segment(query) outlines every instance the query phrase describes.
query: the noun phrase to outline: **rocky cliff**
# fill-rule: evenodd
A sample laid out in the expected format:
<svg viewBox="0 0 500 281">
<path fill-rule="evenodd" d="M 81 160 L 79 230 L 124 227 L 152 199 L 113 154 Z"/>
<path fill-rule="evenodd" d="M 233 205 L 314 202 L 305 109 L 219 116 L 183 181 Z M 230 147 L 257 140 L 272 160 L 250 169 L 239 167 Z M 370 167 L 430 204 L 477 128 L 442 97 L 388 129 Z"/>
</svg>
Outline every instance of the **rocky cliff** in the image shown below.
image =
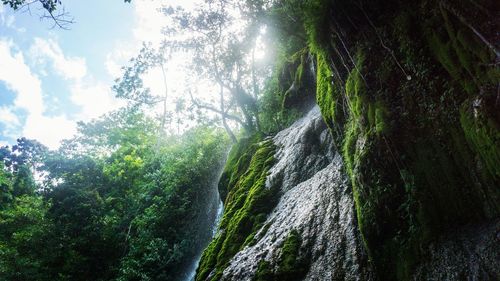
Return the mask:
<svg viewBox="0 0 500 281">
<path fill-rule="evenodd" d="M 226 207 L 218 234 L 203 254 L 196 280 L 500 280 L 500 202 L 500 80 L 498 42 L 498 9 L 494 1 L 346 1 L 301 1 L 304 9 L 300 17 L 307 41 L 304 51 L 316 59 L 306 60 L 296 69 L 314 69 L 316 82 L 307 84 L 314 88 L 317 106 L 290 127 L 271 137 L 257 135 L 243 140 L 233 148 L 219 186 Z"/>
</svg>

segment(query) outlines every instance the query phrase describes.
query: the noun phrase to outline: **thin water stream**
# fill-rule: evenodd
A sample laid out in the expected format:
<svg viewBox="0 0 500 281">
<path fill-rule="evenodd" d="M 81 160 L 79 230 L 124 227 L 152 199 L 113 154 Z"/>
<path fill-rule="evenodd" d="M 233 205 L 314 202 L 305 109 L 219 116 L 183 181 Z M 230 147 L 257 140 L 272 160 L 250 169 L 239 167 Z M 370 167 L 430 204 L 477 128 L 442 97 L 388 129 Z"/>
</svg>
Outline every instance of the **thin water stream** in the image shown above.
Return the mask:
<svg viewBox="0 0 500 281">
<path fill-rule="evenodd" d="M 210 187 L 207 200 L 208 204 L 206 207 L 205 217 L 205 223 L 202 224 L 203 231 L 206 231 L 205 240 L 201 243 L 196 255 L 193 258 L 191 263 L 187 267 L 184 274 L 178 279 L 181 281 L 194 281 L 195 279 L 196 273 L 203 251 L 217 233 L 220 220 L 221 220 L 223 212 L 223 202 L 221 201 L 218 189 L 218 184 L 223 171 L 224 165 L 227 160 L 227 157 L 229 153 L 229 146 L 223 162 L 219 164 L 219 169 Z"/>
<path fill-rule="evenodd" d="M 223 213 L 223 202 L 219 199 L 216 216 L 211 226 L 211 230 L 212 238 L 214 237 L 217 232 L 219 223 Z M 191 265 L 184 280 L 187 281 L 193 281 L 195 280 L 196 270 L 197 268 L 203 252 L 202 248 L 194 261 Z M 218 192 L 217 193 L 217 197 L 220 198 Z"/>
</svg>

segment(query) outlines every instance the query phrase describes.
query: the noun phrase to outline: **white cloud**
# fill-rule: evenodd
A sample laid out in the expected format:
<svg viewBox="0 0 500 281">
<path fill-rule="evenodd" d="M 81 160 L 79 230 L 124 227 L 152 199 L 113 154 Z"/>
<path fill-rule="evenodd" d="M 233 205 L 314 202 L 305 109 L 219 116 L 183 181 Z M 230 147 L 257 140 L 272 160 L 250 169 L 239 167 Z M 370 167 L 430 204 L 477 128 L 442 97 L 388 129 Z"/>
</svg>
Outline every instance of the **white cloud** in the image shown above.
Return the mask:
<svg viewBox="0 0 500 281">
<path fill-rule="evenodd" d="M 12 108 L 7 107 L 3 106 L 4 107 L 0 107 L 0 122 L 6 124 L 4 125 L 12 126 L 16 126 L 20 125 L 20 122 L 17 116 L 12 112 Z"/>
<path fill-rule="evenodd" d="M 109 82 L 93 79 L 92 75 L 88 73 L 86 60 L 80 57 L 68 56 L 55 39 L 35 38 L 32 45 L 26 53 L 29 60 L 23 55 L 11 41 L 0 38 L 0 78 L 16 96 L 13 104 L 6 109 L 0 109 L 0 123 L 11 124 L 12 128 L 9 132 L 23 135 L 30 138 L 35 138 L 52 148 L 56 148 L 60 140 L 72 136 L 76 129 L 75 120 L 87 121 L 121 106 L 124 102 L 115 98 Z M 129 59 L 138 53 L 144 41 L 157 44 L 164 38 L 160 31 L 166 22 L 167 18 L 159 12 L 162 2 L 158 0 L 149 1 L 140 0 L 133 1 L 134 17 L 134 27 L 132 31 L 133 38 L 125 42 L 115 42 L 116 47 L 107 57 L 103 65 L 113 78 L 121 76 L 121 66 L 126 65 Z M 71 119 L 66 115 L 48 116 L 44 114 L 48 106 L 54 107 L 53 103 L 47 101 L 44 105 L 41 86 L 47 74 L 54 72 L 66 80 L 70 91 L 70 100 L 82 110 L 79 115 Z M 147 74 L 145 78 L 146 86 L 150 86 L 155 93 L 164 94 L 163 77 L 157 69 Z M 169 97 L 183 81 L 184 72 L 177 68 L 169 67 L 167 75 L 168 81 L 176 81 L 169 84 Z M 0 23 L 4 26 L 9 25 L 13 29 L 15 24 L 0 4 Z M 196 1 L 172 0 L 167 4 L 193 7 Z M 15 114 L 18 109 L 24 109 L 27 113 L 24 124 Z M 36 69 L 38 76 L 34 74 L 26 62 Z M 7 137 L 5 129 L 1 134 Z M 181 64 L 183 64 L 182 58 L 178 58 Z"/>
<path fill-rule="evenodd" d="M 75 122 L 68 119 L 64 116 L 49 117 L 41 115 L 29 115 L 26 121 L 25 125 L 23 129 L 22 135 L 28 138 L 36 139 L 45 145 L 52 149 L 54 149 L 58 147 L 62 139 L 70 138 L 72 136 L 76 133 L 76 126 Z"/>
<path fill-rule="evenodd" d="M 3 137 L 12 139 L 13 140 L 17 138 L 18 137 L 17 133 L 21 124 L 19 119 L 17 115 L 13 112 L 13 108 L 11 107 L 4 106 L 0 107 L 0 121 L 4 126 L 3 130 L 0 132 Z"/>
<path fill-rule="evenodd" d="M 160 1 L 135 1 L 134 4 L 135 22 L 136 22 L 135 26 L 132 31 L 135 38 L 139 43 L 144 41 L 158 43 L 161 39 L 161 30 L 167 22 L 166 17 L 160 13 L 159 9 L 162 5 Z"/>
<path fill-rule="evenodd" d="M 169 17 L 165 16 L 160 10 L 163 6 L 172 6 L 176 7 L 179 6 L 187 10 L 192 10 L 199 4 L 200 0 L 173 0 L 167 1 L 155 0 L 143 1 L 134 1 L 135 25 L 133 32 L 135 39 L 141 42 L 145 41 L 148 42 L 159 43 L 163 38 L 161 34 L 161 30 L 169 21 Z"/>
<path fill-rule="evenodd" d="M 119 100 L 114 97 L 114 93 L 111 91 L 110 87 L 102 83 L 96 83 L 98 84 L 86 85 L 77 84 L 72 87 L 71 92 L 72 92 L 71 99 L 73 103 L 81 107 L 81 113 L 77 118 L 81 120 L 87 120 L 98 117 L 110 111 L 118 108 L 123 105 L 123 101 Z"/>
<path fill-rule="evenodd" d="M 161 32 L 162 28 L 166 26 L 170 19 L 159 10 L 166 4 L 173 6 L 180 6 L 186 9 L 193 9 L 200 0 L 172 0 L 168 1 L 156 0 L 138 0 L 133 2 L 134 18 L 134 26 L 132 29 L 133 38 L 128 42 L 116 42 L 117 48 L 107 56 L 106 67 L 111 76 L 115 77 L 119 77 L 122 73 L 120 66 L 126 65 L 129 59 L 138 54 L 143 42 L 151 42 L 154 46 L 158 46 L 164 38 Z"/>
<path fill-rule="evenodd" d="M 0 39 L 0 80 L 4 81 L 9 89 L 17 94 L 13 104 L 17 107 L 27 110 L 29 114 L 35 114 L 39 115 L 43 113 L 44 109 L 42 96 L 41 83 L 38 77 L 30 71 L 30 68 L 25 64 L 23 53 L 12 51 L 16 48 L 10 40 Z"/>
<path fill-rule="evenodd" d="M 7 28 L 9 28 L 21 33 L 26 32 L 26 29 L 24 28 L 18 28 L 15 24 L 15 18 L 13 14 L 8 15 L 3 5 L 1 6 L 0 7 L 0 26 L 4 26 Z"/>
<path fill-rule="evenodd" d="M 5 128 L 1 133 L 4 137 L 8 137 L 12 139 L 22 136 L 30 138 L 35 138 L 51 148 L 57 148 L 61 139 L 69 137 L 75 133 L 76 124 L 63 116 L 48 117 L 43 115 L 45 108 L 42 95 L 41 82 L 39 78 L 33 73 L 25 62 L 23 54 L 18 50 L 10 40 L 0 39 L 0 81 L 4 82 L 9 90 L 16 94 L 13 104 L 8 107 L 3 106 L 0 110 L 0 122 L 4 124 Z M 24 109 L 27 113 L 25 124 L 20 124 L 19 119 L 13 111 L 15 109 Z M 22 133 L 16 128 L 20 126 L 23 126 Z"/>
<path fill-rule="evenodd" d="M 117 78 L 121 76 L 122 72 L 121 67 L 127 64 L 132 57 L 137 54 L 135 48 L 128 44 L 121 42 L 116 42 L 116 47 L 112 53 L 107 54 L 106 58 L 105 65 L 107 71 L 113 78 Z M 121 46 L 128 46 L 127 48 L 119 47 Z"/>
<path fill-rule="evenodd" d="M 113 78 L 121 77 L 122 73 L 121 66 L 128 64 L 129 59 L 137 55 L 141 47 L 143 42 L 152 42 L 156 45 L 160 43 L 162 38 L 161 34 L 161 30 L 165 23 L 165 18 L 158 9 L 162 6 L 161 1 L 156 0 L 140 1 L 133 1 L 134 19 L 134 25 L 132 29 L 133 38 L 127 42 L 115 42 L 116 47 L 112 52 L 107 55 L 105 65 L 108 72 Z M 172 1 L 176 3 L 181 1 Z"/>
<path fill-rule="evenodd" d="M 61 48 L 57 42 L 51 39 L 35 38 L 33 44 L 30 49 L 30 55 L 37 63 L 42 64 L 51 63 L 55 71 L 64 78 L 66 79 L 81 80 L 87 73 L 87 68 L 85 59 L 78 57 L 66 57 Z"/>
</svg>

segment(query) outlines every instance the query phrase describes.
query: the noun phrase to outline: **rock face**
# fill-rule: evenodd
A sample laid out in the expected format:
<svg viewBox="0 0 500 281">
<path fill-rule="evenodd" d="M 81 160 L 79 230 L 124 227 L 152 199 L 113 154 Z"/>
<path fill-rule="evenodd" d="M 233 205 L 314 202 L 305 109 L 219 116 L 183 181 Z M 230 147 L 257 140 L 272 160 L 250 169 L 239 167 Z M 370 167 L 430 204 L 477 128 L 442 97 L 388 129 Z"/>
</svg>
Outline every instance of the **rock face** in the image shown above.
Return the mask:
<svg viewBox="0 0 500 281">
<path fill-rule="evenodd" d="M 343 172 L 343 164 L 340 155 L 332 149 L 332 141 L 330 135 L 317 107 L 314 107 L 309 114 L 275 136 L 273 140 L 277 148 L 275 165 L 270 169 L 266 185 L 280 184 L 282 195 L 277 206 L 268 217 L 263 227 L 257 234 L 255 240 L 259 240 L 252 246 L 247 246 L 234 257 L 224 272 L 222 280 L 252 280 L 257 272 L 259 262 L 266 261 L 273 267 L 277 267 L 281 257 L 283 244 L 292 231 L 297 231 L 301 238 L 299 257 L 305 261 L 309 268 L 302 280 L 370 280 L 371 270 L 367 263 L 367 257 L 363 249 L 357 228 L 354 205 L 347 177 Z M 269 270 L 273 272 L 278 268 Z"/>
<path fill-rule="evenodd" d="M 429 246 L 427 250 L 428 255 L 426 260 L 416 268 L 413 276 L 413 280 L 500 280 L 500 220 L 490 222 L 471 225 L 452 231 L 448 234 L 441 237 Z"/>
<path fill-rule="evenodd" d="M 314 107 L 307 115 L 276 135 L 272 140 L 277 148 L 275 156 L 276 161 L 269 171 L 266 183 L 267 188 L 278 185 L 281 191 L 279 202 L 267 218 L 263 226 L 254 237 L 254 242 L 246 246 L 231 259 L 224 271 L 221 280 L 291 280 L 282 276 L 286 242 L 292 233 L 298 233 L 300 241 L 296 255 L 292 258 L 295 262 L 294 266 L 304 266 L 303 270 L 295 273 L 293 280 L 382 280 L 370 263 L 358 229 L 352 191 L 341 156 L 335 151 L 330 134 L 320 115 L 318 108 Z M 425 251 L 428 257 L 411 272 L 412 280 L 498 280 L 500 276 L 499 263 L 500 221 L 496 220 L 478 225 L 471 225 L 458 229 L 452 229 L 431 243 Z M 267 272 L 262 273 L 263 263 Z"/>
<path fill-rule="evenodd" d="M 232 211 L 224 214 L 219 234 L 205 252 L 196 281 L 235 280 L 389 280 L 500 280 L 499 228 L 500 210 L 500 105 L 497 44 L 487 43 L 499 41 L 492 28 L 498 21 L 490 10 L 496 10 L 496 2 L 491 0 L 467 1 L 319 0 L 304 1 L 304 9 L 295 17 L 303 22 L 305 45 L 300 57 L 305 58 L 308 51 L 317 60 L 309 65 L 316 78 L 309 91 L 288 90 L 283 110 L 288 110 L 309 92 L 314 93 L 317 106 L 308 115 L 276 135 L 271 141 L 276 150 L 260 138 L 249 138 L 236 149 L 219 186 L 225 203 Z M 301 63 L 295 72 L 300 74 L 306 64 Z"/>
</svg>

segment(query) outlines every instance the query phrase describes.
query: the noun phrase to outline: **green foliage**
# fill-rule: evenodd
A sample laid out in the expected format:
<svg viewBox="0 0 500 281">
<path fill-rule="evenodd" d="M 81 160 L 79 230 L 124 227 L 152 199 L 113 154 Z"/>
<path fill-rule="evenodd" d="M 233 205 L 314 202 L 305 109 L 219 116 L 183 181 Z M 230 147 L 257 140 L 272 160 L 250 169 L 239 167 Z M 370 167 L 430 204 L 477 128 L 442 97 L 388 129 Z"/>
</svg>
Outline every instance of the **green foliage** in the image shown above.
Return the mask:
<svg viewBox="0 0 500 281">
<path fill-rule="evenodd" d="M 44 9 L 51 13 L 55 11 L 60 4 L 61 6 L 61 1 L 59 0 L 41 0 L 33 2 L 40 2 L 43 8 Z M 2 0 L 2 4 L 10 6 L 12 9 L 16 10 L 25 6 L 26 5 L 32 4 L 31 1 L 21 0 Z"/>
<path fill-rule="evenodd" d="M 122 108 L 117 111 L 109 113 L 100 118 L 86 123 L 78 122 L 78 132 L 73 138 L 63 141 L 61 148 L 61 152 L 75 156 L 84 156 L 98 158 L 104 155 L 108 155 L 121 147 L 138 147 L 152 145 L 156 140 L 158 136 L 159 126 L 152 118 L 148 117 L 142 112 L 135 108 Z"/>
<path fill-rule="evenodd" d="M 278 131 L 283 125 L 283 120 L 280 108 L 283 100 L 282 94 L 282 90 L 279 86 L 279 80 L 276 74 L 272 78 L 268 80 L 264 89 L 263 94 L 259 101 L 259 116 L 261 121 L 261 125 L 262 131 L 268 133 L 272 133 Z"/>
<path fill-rule="evenodd" d="M 50 222 L 45 215 L 49 205 L 40 198 L 27 195 L 23 195 L 14 199 L 11 206 L 0 211 L 0 279 L 5 280 L 28 280 L 26 281 L 51 280 L 54 276 L 47 269 L 53 261 L 54 255 L 53 253 L 55 245 L 51 243 L 51 236 L 53 232 L 53 228 Z"/>
<path fill-rule="evenodd" d="M 499 218 L 500 152 L 497 51 L 487 43 L 494 37 L 489 30 L 494 19 L 486 7 L 494 7 L 493 1 L 483 0 L 472 5 L 467 1 L 423 1 L 419 2 L 373 1 L 284 0 L 275 2 L 268 12 L 254 2 L 246 6 L 251 19 L 247 36 L 223 38 L 219 47 L 208 44 L 230 22 L 216 4 L 213 13 L 178 14 L 182 28 L 197 26 L 209 34 L 171 47 L 180 48 L 204 47 L 216 53 L 195 51 L 196 70 L 200 76 L 216 79 L 226 93 L 227 105 L 236 103 L 243 115 L 227 115 L 252 130 L 254 125 L 265 133 L 275 133 L 300 115 L 300 105 L 307 97 L 307 77 L 309 52 L 316 56 L 316 100 L 341 152 L 352 186 L 359 229 L 367 251 L 381 280 L 409 280 L 415 265 L 425 259 L 425 249 L 432 240 L 449 229 L 457 229 L 463 225 Z M 59 152 L 50 152 L 35 142 L 21 138 L 15 148 L 0 148 L 0 280 L 173 280 L 208 237 L 203 236 L 198 223 L 206 203 L 207 182 L 213 181 L 227 143 L 218 130 L 197 128 L 180 137 L 158 137 L 159 125 L 134 109 L 117 112 L 87 124 L 79 124 L 79 135 L 66 142 Z M 257 234 L 280 194 L 275 186 L 265 187 L 265 181 L 276 151 L 272 142 L 258 134 L 241 140 L 231 151 L 218 188 L 226 206 L 218 235 L 204 251 L 196 280 L 218 280 L 232 257 L 239 251 L 257 240 Z M 306 273 L 307 265 L 300 253 L 301 236 L 293 230 L 284 241 L 278 263 L 259 262 L 255 280 L 299 280 Z M 249 53 L 246 40 L 255 37 L 259 19 L 265 19 L 276 42 L 278 53 L 272 75 L 259 73 L 262 77 L 271 77 L 267 82 L 252 79 L 252 68 L 244 59 Z M 115 87 L 118 95 L 142 103 L 156 103 L 138 77 L 162 59 L 146 47 Z M 37 1 L 47 3 L 46 10 L 52 13 L 61 1 Z M 263 92 L 256 101 L 249 93 L 263 85 Z M 26 1 L 2 1 L 16 10 Z M 35 181 L 34 172 L 46 172 L 43 183 Z M 234 82 L 234 76 L 244 77 Z"/>
<path fill-rule="evenodd" d="M 206 200 L 210 197 L 207 182 L 214 181 L 228 140 L 221 142 L 221 132 L 207 129 L 198 129 L 189 132 L 179 141 L 165 147 L 149 160 L 147 160 L 142 173 L 146 175 L 147 183 L 143 191 L 146 195 L 142 204 L 138 207 L 143 210 L 131 220 L 130 250 L 121 262 L 120 274 L 118 280 L 175 280 L 183 270 L 186 264 L 207 239 L 203 234 L 203 225 L 200 220 L 204 213 L 202 206 L 208 206 Z"/>
<path fill-rule="evenodd" d="M 106 228 L 110 227 L 103 219 L 105 212 L 105 203 L 97 191 L 89 189 L 59 186 L 48 195 L 52 204 L 46 216 L 53 222 L 54 236 L 49 240 L 57 246 L 57 264 L 59 268 L 49 268 L 62 276 L 64 280 L 108 280 L 115 275 L 117 260 L 120 256 L 123 244 L 118 240 L 124 236 L 119 233 L 113 233 Z"/>
<path fill-rule="evenodd" d="M 241 176 L 235 177 L 227 175 L 227 177 L 238 180 L 228 181 L 235 185 L 227 188 L 228 194 L 225 200 L 225 210 L 219 227 L 220 231 L 203 253 L 195 280 L 206 280 L 209 276 L 211 280 L 218 280 L 230 259 L 247 244 L 251 242 L 257 231 L 262 227 L 267 215 L 272 209 L 276 203 L 279 190 L 274 186 L 266 187 L 265 183 L 269 168 L 273 165 L 275 148 L 271 139 L 260 142 L 249 142 L 243 146 L 248 148 L 234 150 L 228 163 L 237 166 L 225 170 Z M 254 147 L 249 159 L 249 145 Z M 237 156 L 236 152 L 244 152 Z M 233 161 L 238 156 L 238 162 Z M 258 141 L 257 137 L 254 141 Z M 249 163 L 241 163 L 249 161 Z"/>
<path fill-rule="evenodd" d="M 5 171 L 4 164 L 3 162 L 0 162 L 0 210 L 6 208 L 7 204 L 11 202 L 12 198 L 12 179 L 11 174 Z"/>
<path fill-rule="evenodd" d="M 39 150 L 35 142 L 23 139 L 11 150 L 7 148 L 1 149 L 2 164 L 7 166 L 0 175 L 2 205 L 0 211 L 0 280 L 176 280 L 182 273 L 184 267 L 207 242 L 210 237 L 205 224 L 205 210 L 210 202 L 213 185 L 207 184 L 216 180 L 228 142 L 219 129 L 206 127 L 189 130 L 181 136 L 158 138 L 155 132 L 157 124 L 136 111 L 119 111 L 87 124 L 80 124 L 77 136 L 69 141 L 58 151 Z M 36 183 L 33 178 L 34 168 L 44 176 Z"/>
<path fill-rule="evenodd" d="M 123 77 L 116 79 L 113 88 L 118 98 L 124 99 L 136 106 L 146 105 L 150 105 L 150 106 L 162 101 L 162 97 L 152 95 L 150 89 L 144 86 L 142 77 L 146 72 L 155 67 L 163 67 L 167 60 L 149 44 L 144 43 L 137 57 L 131 59 L 132 66 L 125 67 L 124 70 Z"/>
</svg>

